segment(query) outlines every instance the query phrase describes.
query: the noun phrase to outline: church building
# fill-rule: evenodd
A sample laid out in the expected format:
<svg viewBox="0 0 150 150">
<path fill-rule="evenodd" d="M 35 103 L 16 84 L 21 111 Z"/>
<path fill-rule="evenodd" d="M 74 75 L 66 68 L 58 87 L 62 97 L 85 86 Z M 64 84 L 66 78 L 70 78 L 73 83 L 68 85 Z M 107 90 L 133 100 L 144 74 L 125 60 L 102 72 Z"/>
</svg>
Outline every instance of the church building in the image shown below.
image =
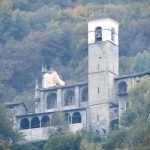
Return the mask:
<svg viewBox="0 0 150 150">
<path fill-rule="evenodd" d="M 57 112 L 63 112 L 66 120 L 69 124 L 70 130 L 74 132 L 82 129 L 96 131 L 100 133 L 103 136 L 107 135 L 108 132 L 114 128 L 119 124 L 119 119 L 122 113 L 125 109 L 129 107 L 128 92 L 132 87 L 135 84 L 144 76 L 149 76 L 150 72 L 125 75 L 119 76 L 119 71 L 119 23 L 112 19 L 108 18 L 93 20 L 88 22 L 88 81 L 67 85 L 59 76 L 56 71 L 48 70 L 44 66 L 42 69 L 42 82 L 40 86 L 36 84 L 34 100 L 35 112 L 33 113 L 28 113 L 26 106 L 22 103 L 11 104 L 7 106 L 14 111 L 15 109 L 15 122 L 16 126 L 19 130 L 25 134 L 26 140 L 35 140 L 44 139 L 48 138 L 47 129 L 53 126 L 52 119 L 53 121 L 53 115 Z"/>
</svg>

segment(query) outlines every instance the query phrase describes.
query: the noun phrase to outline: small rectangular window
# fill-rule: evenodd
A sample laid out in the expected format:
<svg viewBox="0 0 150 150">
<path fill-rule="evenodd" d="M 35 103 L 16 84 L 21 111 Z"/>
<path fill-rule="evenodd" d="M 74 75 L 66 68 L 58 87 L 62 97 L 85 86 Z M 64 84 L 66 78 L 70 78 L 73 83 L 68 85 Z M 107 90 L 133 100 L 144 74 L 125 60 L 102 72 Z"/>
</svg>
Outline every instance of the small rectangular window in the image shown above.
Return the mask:
<svg viewBox="0 0 150 150">
<path fill-rule="evenodd" d="M 129 102 L 126 102 L 126 108 L 129 108 Z"/>
<path fill-rule="evenodd" d="M 98 89 L 98 94 L 99 92 L 99 87 Z"/>
<path fill-rule="evenodd" d="M 99 121 L 99 114 L 97 114 L 97 121 Z"/>
</svg>

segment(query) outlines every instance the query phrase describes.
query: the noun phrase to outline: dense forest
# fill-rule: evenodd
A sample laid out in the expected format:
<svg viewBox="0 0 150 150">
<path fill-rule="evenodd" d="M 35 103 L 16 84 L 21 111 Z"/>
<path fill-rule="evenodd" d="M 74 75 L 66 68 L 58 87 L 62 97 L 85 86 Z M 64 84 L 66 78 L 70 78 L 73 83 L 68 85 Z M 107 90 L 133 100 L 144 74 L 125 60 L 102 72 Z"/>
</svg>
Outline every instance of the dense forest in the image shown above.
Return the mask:
<svg viewBox="0 0 150 150">
<path fill-rule="evenodd" d="M 0 0 L 0 76 L 0 102 L 24 100 L 30 101 L 33 95 L 35 80 L 38 79 L 41 83 L 41 69 L 42 65 L 46 65 L 49 68 L 54 68 L 62 77 L 67 83 L 77 81 L 83 81 L 87 80 L 87 24 L 88 20 L 107 17 L 110 17 L 116 20 L 120 23 L 120 67 L 120 74 L 124 74 L 149 71 L 150 65 L 150 29 L 149 31 L 150 23 L 150 0 L 87 0 L 19 0 Z"/>
</svg>

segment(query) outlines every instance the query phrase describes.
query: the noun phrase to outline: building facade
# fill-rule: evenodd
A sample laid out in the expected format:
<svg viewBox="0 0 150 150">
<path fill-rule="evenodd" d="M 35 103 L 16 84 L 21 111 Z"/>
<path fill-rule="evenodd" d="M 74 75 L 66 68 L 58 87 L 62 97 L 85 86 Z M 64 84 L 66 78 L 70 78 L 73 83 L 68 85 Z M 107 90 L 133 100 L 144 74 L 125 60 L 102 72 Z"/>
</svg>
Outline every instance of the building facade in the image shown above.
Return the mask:
<svg viewBox="0 0 150 150">
<path fill-rule="evenodd" d="M 77 83 L 70 85 L 65 85 L 64 82 L 59 79 L 55 71 L 51 72 L 46 69 L 47 68 L 42 67 L 42 83 L 40 88 L 36 84 L 34 101 L 35 107 L 35 113 L 30 113 L 26 112 L 19 114 L 17 113 L 15 117 L 16 127 L 22 131 L 26 136 L 24 137 L 28 140 L 44 139 L 48 137 L 47 130 L 48 128 L 53 126 L 53 115 L 57 112 L 63 112 L 66 120 L 69 124 L 70 128 L 74 132 L 83 128 L 87 130 L 98 131 L 101 135 L 105 135 L 119 123 L 119 119 L 122 112 L 129 106 L 128 97 L 128 92 L 131 87 L 143 77 L 150 74 L 150 72 L 144 73 L 134 74 L 122 76 L 119 76 L 119 45 L 118 41 L 119 35 L 119 23 L 109 18 L 104 19 L 94 20 L 88 22 L 88 81 L 86 82 Z M 45 85 L 45 76 L 52 73 L 57 76 L 57 83 L 49 82 L 52 86 Z"/>
</svg>

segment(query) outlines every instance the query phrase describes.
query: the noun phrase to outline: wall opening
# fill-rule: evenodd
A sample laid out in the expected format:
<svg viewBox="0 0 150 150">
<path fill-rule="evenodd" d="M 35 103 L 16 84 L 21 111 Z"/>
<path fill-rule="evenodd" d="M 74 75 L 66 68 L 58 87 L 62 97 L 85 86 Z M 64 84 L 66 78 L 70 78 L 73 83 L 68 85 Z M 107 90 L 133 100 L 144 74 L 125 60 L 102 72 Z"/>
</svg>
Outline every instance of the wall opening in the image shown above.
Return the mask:
<svg viewBox="0 0 150 150">
<path fill-rule="evenodd" d="M 64 98 L 64 106 L 74 105 L 75 103 L 75 95 L 74 91 L 70 90 L 68 91 L 66 91 Z"/>
<path fill-rule="evenodd" d="M 56 93 L 51 93 L 51 94 L 47 96 L 47 109 L 57 108 L 57 97 Z"/>
<path fill-rule="evenodd" d="M 81 95 L 81 101 L 85 102 L 88 101 L 88 88 L 86 87 L 82 90 Z"/>
<path fill-rule="evenodd" d="M 41 127 L 46 127 L 50 126 L 50 118 L 47 116 L 43 116 L 41 120 Z"/>
<path fill-rule="evenodd" d="M 79 112 L 75 112 L 72 116 L 72 124 L 79 123 L 81 123 L 81 114 Z"/>
<path fill-rule="evenodd" d="M 29 121 L 27 118 L 25 118 L 21 120 L 20 125 L 20 129 L 29 129 L 30 128 Z"/>
<path fill-rule="evenodd" d="M 121 81 L 118 85 L 118 93 L 127 93 L 127 83 L 123 81 Z"/>
<path fill-rule="evenodd" d="M 102 28 L 100 27 L 96 27 L 95 32 L 95 40 L 96 42 L 101 41 L 102 41 Z"/>
<path fill-rule="evenodd" d="M 110 122 L 110 130 L 114 130 L 119 128 L 119 120 L 117 119 L 113 120 Z"/>
<path fill-rule="evenodd" d="M 69 124 L 71 124 L 71 118 L 70 114 L 66 113 L 65 114 L 65 121 Z"/>
<path fill-rule="evenodd" d="M 34 117 L 33 119 L 32 117 L 31 124 L 31 128 L 39 128 L 40 126 L 40 122 L 38 117 Z"/>
</svg>

